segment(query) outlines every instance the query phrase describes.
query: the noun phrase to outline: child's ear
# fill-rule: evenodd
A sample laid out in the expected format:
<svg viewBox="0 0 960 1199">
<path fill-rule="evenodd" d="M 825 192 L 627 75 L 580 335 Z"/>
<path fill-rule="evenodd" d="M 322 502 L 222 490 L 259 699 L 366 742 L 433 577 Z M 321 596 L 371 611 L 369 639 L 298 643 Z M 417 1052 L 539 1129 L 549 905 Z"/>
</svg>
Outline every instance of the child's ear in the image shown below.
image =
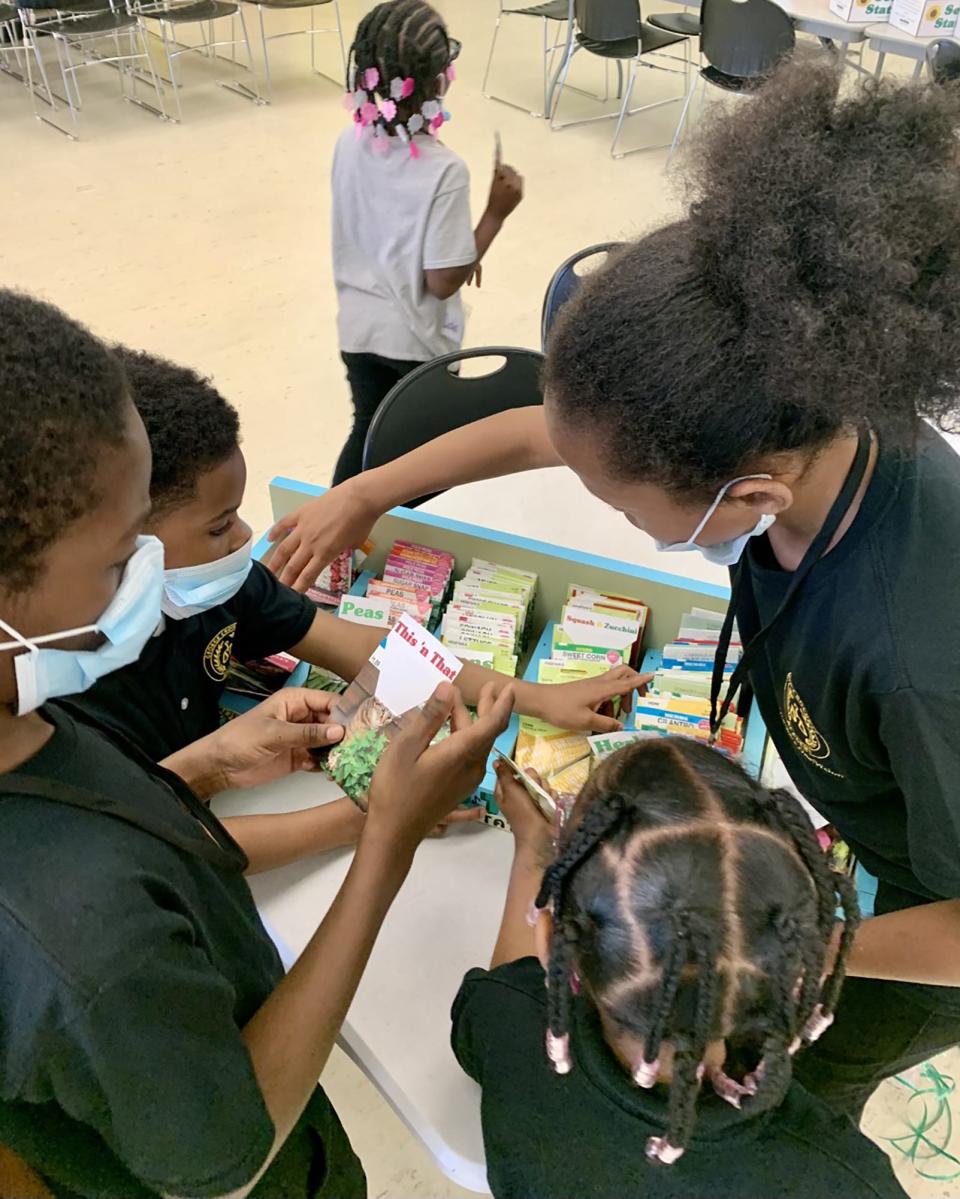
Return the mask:
<svg viewBox="0 0 960 1199">
<path fill-rule="evenodd" d="M 553 918 L 549 910 L 541 909 L 534 930 L 536 953 L 545 971 L 549 961 L 549 953 L 553 932 Z"/>
</svg>

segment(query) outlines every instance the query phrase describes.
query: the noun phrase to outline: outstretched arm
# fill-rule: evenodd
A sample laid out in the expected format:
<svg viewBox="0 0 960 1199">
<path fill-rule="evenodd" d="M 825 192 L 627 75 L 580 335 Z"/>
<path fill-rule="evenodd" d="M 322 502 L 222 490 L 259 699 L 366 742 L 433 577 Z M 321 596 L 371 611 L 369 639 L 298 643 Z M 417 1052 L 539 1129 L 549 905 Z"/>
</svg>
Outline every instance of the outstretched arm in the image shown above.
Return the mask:
<svg viewBox="0 0 960 1199">
<path fill-rule="evenodd" d="M 355 548 L 366 539 L 375 521 L 390 508 L 426 494 L 470 482 L 537 468 L 562 465 L 548 437 L 542 407 L 537 406 L 509 410 L 456 429 L 385 465 L 352 478 L 277 521 L 268 536 L 277 543 L 267 563 L 282 582 L 305 592 L 323 568 L 342 550 Z"/>
<path fill-rule="evenodd" d="M 457 681 L 457 686 L 468 705 L 475 706 L 482 688 L 489 686 L 495 695 L 508 686 L 514 691 L 516 711 L 541 718 L 559 728 L 596 733 L 610 732 L 622 728 L 621 721 L 597 713 L 596 709 L 615 697 L 624 697 L 627 705 L 634 690 L 650 679 L 625 666 L 620 666 L 596 678 L 557 685 L 543 685 L 515 679 L 471 663 L 465 663 Z M 385 630 L 353 623 L 328 613 L 318 612 L 306 636 L 288 651 L 295 656 L 331 671 L 348 681 L 354 679 L 385 634 Z"/>
</svg>

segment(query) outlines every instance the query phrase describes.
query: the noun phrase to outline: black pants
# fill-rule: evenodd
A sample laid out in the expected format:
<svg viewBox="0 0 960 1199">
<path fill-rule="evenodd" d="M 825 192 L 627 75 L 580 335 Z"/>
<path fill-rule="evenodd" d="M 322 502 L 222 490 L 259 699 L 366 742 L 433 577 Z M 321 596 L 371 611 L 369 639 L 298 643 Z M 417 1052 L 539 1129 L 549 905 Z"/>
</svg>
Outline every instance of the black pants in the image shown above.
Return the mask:
<svg viewBox="0 0 960 1199">
<path fill-rule="evenodd" d="M 361 472 L 363 449 L 368 429 L 379 405 L 396 383 L 421 363 L 414 361 L 389 359 L 375 354 L 342 352 L 341 357 L 347 369 L 347 377 L 351 390 L 354 413 L 352 429 L 338 459 L 332 482 L 337 484 Z"/>
<path fill-rule="evenodd" d="M 867 1100 L 881 1082 L 960 1043 L 960 990 L 865 979 L 853 978 L 846 981 L 834 1022 L 820 1040 L 797 1057 L 793 1074 L 804 1086 L 835 1109 L 849 1115 L 858 1126 Z M 883 883 L 878 889 L 876 914 L 900 905 L 886 904 Z"/>
</svg>

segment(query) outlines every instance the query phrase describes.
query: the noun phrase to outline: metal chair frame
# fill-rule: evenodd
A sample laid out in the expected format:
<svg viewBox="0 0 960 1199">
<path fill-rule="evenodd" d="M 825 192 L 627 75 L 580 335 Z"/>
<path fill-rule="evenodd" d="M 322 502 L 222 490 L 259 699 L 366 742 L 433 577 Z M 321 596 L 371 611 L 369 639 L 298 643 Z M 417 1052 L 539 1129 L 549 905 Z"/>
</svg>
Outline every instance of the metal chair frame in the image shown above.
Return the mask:
<svg viewBox="0 0 960 1199">
<path fill-rule="evenodd" d="M 50 17 L 38 17 L 35 9 L 18 9 L 25 44 L 26 83 L 33 97 L 34 115 L 40 121 L 73 140 L 79 138 L 79 119 L 83 104 L 77 77 L 78 72 L 87 67 L 105 65 L 114 67 L 118 71 L 121 98 L 163 120 L 167 119 L 162 90 L 150 58 L 146 29 L 139 14 L 127 5 L 122 5 L 113 0 L 105 0 L 100 7 L 84 4 L 82 11 L 54 9 Z M 39 44 L 42 35 L 53 40 L 64 92 L 62 97 L 51 88 Z M 47 104 L 52 114 L 57 111 L 57 100 L 68 107 L 72 126 L 66 128 L 37 109 L 38 98 Z M 109 15 L 119 18 L 129 18 L 129 22 L 111 29 L 96 29 L 97 20 Z M 158 102 L 155 106 L 137 94 L 137 83 L 150 82 Z M 112 37 L 114 53 L 105 55 L 97 51 L 96 44 Z M 34 83 L 32 63 L 36 65 L 42 85 L 42 94 Z M 124 33 L 127 37 L 128 49 L 125 54 L 121 49 L 121 37 Z M 147 65 L 143 73 L 135 66 L 142 61 Z M 83 54 L 82 61 L 74 61 L 74 53 Z"/>
<path fill-rule="evenodd" d="M 554 56 L 560 51 L 566 56 L 573 38 L 574 28 L 573 12 L 575 0 L 567 0 L 567 14 L 565 19 L 538 15 L 517 7 L 505 7 L 503 0 L 499 0 L 499 7 L 481 88 L 484 97 L 520 111 L 529 111 L 529 115 L 536 118 L 548 117 L 552 109 L 554 93 L 559 73 L 552 71 Z M 488 91 L 488 83 L 502 20 L 506 16 L 535 17 L 543 22 L 543 111 L 529 110 L 523 105 Z M 572 86 L 570 90 L 604 102 L 609 99 L 609 88 L 605 77 L 605 88 L 602 97 Z M 565 24 L 567 29 L 563 36 L 559 28 L 552 44 L 548 36 L 549 24 Z M 622 93 L 623 80 L 622 65 L 618 63 L 619 73 L 618 99 Z"/>
<path fill-rule="evenodd" d="M 199 54 L 213 60 L 226 57 L 217 53 L 220 48 L 229 47 L 231 51 L 230 61 L 232 65 L 248 71 L 253 87 L 237 79 L 215 79 L 216 85 L 257 105 L 266 103 L 256 86 L 256 75 L 252 51 L 244 15 L 239 0 L 224 0 L 234 11 L 210 16 L 198 16 L 195 20 L 171 19 L 171 15 L 180 10 L 193 8 L 201 0 L 190 0 L 186 3 L 171 3 L 167 0 L 137 0 L 136 10 L 143 19 L 157 22 L 160 30 L 158 38 L 163 48 L 168 76 L 161 76 L 162 81 L 170 86 L 174 101 L 176 115 L 169 119 L 182 123 L 181 85 L 176 72 L 175 59 L 187 54 Z M 176 25 L 188 24 L 206 27 L 206 36 L 197 44 L 186 44 L 172 35 Z M 230 18 L 230 37 L 218 38 L 215 33 L 215 23 Z M 247 60 L 246 65 L 236 59 L 236 48 L 239 44 L 244 47 Z M 242 35 L 237 39 L 235 21 L 239 18 Z"/>
<path fill-rule="evenodd" d="M 645 146 L 618 153 L 617 148 L 622 128 L 627 117 L 675 103 L 681 103 L 684 99 L 684 94 L 633 108 L 629 107 L 637 77 L 640 68 L 681 75 L 688 81 L 691 73 L 690 44 L 689 38 L 682 35 L 675 35 L 677 40 L 674 44 L 684 44 L 684 59 L 657 51 L 644 52 L 638 37 L 638 54 L 632 59 L 617 59 L 618 69 L 622 70 L 622 64 L 629 60 L 631 65 L 625 88 L 622 84 L 617 95 L 623 94 L 619 112 L 610 112 L 558 124 L 556 119 L 570 64 L 576 53 L 582 49 L 591 50 L 572 37 L 555 83 L 555 96 L 550 117 L 550 130 L 555 131 L 595 122 L 616 119 L 616 124 L 610 150 L 613 159 L 621 159 L 624 155 L 661 147 Z M 681 70 L 646 61 L 651 58 L 662 58 L 683 64 Z"/>
<path fill-rule="evenodd" d="M 310 6 L 310 28 L 285 31 L 267 35 L 263 11 L 294 11 L 298 8 L 308 6 L 262 3 L 257 0 L 243 0 L 243 2 L 253 4 L 258 10 L 262 52 L 267 93 L 266 103 L 272 103 L 272 75 L 269 62 L 268 42 L 294 36 L 309 36 L 310 42 L 311 72 L 340 88 L 345 87 L 347 63 L 342 28 L 339 0 L 318 0 Z M 330 33 L 337 33 L 343 74 L 339 80 L 318 68 L 316 62 L 316 37 Z M 315 28 L 316 8 L 332 3 L 336 19 L 335 27 Z"/>
</svg>

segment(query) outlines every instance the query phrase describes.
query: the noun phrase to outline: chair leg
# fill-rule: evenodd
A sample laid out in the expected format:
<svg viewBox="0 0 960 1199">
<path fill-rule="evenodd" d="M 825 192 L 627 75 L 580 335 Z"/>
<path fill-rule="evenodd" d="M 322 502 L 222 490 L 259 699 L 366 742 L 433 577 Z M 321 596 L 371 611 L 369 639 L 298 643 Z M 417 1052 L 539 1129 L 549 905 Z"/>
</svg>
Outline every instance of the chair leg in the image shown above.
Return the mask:
<svg viewBox="0 0 960 1199">
<path fill-rule="evenodd" d="M 140 47 L 140 55 L 146 63 L 146 71 L 152 86 L 156 103 L 156 107 L 137 96 L 136 85 L 139 72 L 134 66 L 132 70 L 133 86 L 133 93 L 132 102 L 159 117 L 164 121 L 168 120 L 162 88 L 150 55 L 150 45 L 148 31 L 141 17 L 136 28 L 136 32 Z M 131 50 L 134 42 L 134 29 L 130 30 Z"/>
<path fill-rule="evenodd" d="M 687 118 L 690 106 L 700 78 L 699 74 L 696 74 L 689 88 L 678 122 L 670 149 L 667 158 L 667 163 L 671 160 L 678 147 Z"/>
<path fill-rule="evenodd" d="M 618 81 L 616 99 L 622 99 L 623 95 L 624 82 L 623 63 L 620 59 L 616 60 Z"/>
<path fill-rule="evenodd" d="M 543 110 L 540 116 L 545 116 L 548 111 L 547 107 L 549 99 L 549 61 L 550 51 L 548 35 L 548 21 L 545 17 L 542 19 L 543 35 Z"/>
<path fill-rule="evenodd" d="M 485 98 L 492 98 L 487 91 L 489 77 L 500 28 L 503 12 L 502 0 L 501 0 L 495 25 L 485 70 L 481 86 L 481 91 Z"/>
<path fill-rule="evenodd" d="M 241 36 L 246 55 L 250 80 L 250 86 L 236 79 L 219 84 L 225 89 L 233 92 L 259 105 L 265 104 L 264 97 L 259 93 L 252 49 L 248 33 L 243 5 L 239 4 L 237 14 L 240 24 Z"/>
<path fill-rule="evenodd" d="M 339 0 L 334 0 L 334 7 L 337 25 L 337 31 L 339 43 L 342 68 L 342 74 L 344 89 L 347 85 L 346 73 L 347 75 L 347 55 L 344 43 L 339 3 Z"/>
<path fill-rule="evenodd" d="M 639 55 L 632 63 L 627 84 L 625 89 L 621 88 L 624 92 L 623 98 L 611 145 L 610 153 L 613 158 L 617 157 L 616 148 L 624 121 L 631 101 L 639 65 Z M 618 59 L 618 65 L 621 69 L 621 79 L 622 77 L 622 65 Z"/>
<path fill-rule="evenodd" d="M 557 90 L 557 86 L 564 68 L 572 54 L 574 31 L 572 20 L 567 22 L 566 36 L 560 66 L 553 74 L 547 96 L 544 115 L 546 119 L 552 121 L 555 107 L 559 102 L 559 94 Z"/>
<path fill-rule="evenodd" d="M 261 35 L 262 50 L 265 74 L 266 90 L 266 102 L 272 105 L 272 77 L 270 69 L 268 53 L 268 43 L 265 31 L 265 26 L 263 6 L 258 4 L 259 23 Z"/>
<path fill-rule="evenodd" d="M 886 56 L 886 52 L 879 52 L 875 69 L 874 74 L 876 78 L 881 77 L 884 67 Z"/>
<path fill-rule="evenodd" d="M 81 101 L 78 90 L 75 98 L 71 91 L 71 86 L 78 89 L 75 72 L 69 69 L 73 66 L 66 40 L 58 35 L 52 35 L 55 46 L 69 112 L 74 129 L 74 133 L 64 130 L 67 136 L 76 141 L 76 130 L 79 122 L 78 117 Z"/>
<path fill-rule="evenodd" d="M 27 73 L 27 84 L 32 96 L 35 116 L 39 119 L 43 119 L 36 107 L 37 95 L 33 78 L 32 65 L 36 64 L 44 92 L 46 97 L 44 101 L 52 110 L 56 110 L 54 95 L 50 86 L 45 65 L 33 25 L 23 24 L 24 40 L 26 49 L 25 62 Z"/>
<path fill-rule="evenodd" d="M 554 86 L 554 97 L 553 106 L 550 116 L 550 123 L 551 131 L 557 131 L 555 122 L 571 61 L 578 48 L 571 38 L 557 77 Z"/>
<path fill-rule="evenodd" d="M 162 19 L 159 21 L 161 32 L 161 38 L 166 60 L 167 70 L 173 94 L 176 112 L 176 116 L 172 118 L 178 123 L 182 123 L 182 110 L 180 98 L 180 90 L 175 71 L 175 60 L 170 47 L 170 34 L 169 23 Z"/>
</svg>

